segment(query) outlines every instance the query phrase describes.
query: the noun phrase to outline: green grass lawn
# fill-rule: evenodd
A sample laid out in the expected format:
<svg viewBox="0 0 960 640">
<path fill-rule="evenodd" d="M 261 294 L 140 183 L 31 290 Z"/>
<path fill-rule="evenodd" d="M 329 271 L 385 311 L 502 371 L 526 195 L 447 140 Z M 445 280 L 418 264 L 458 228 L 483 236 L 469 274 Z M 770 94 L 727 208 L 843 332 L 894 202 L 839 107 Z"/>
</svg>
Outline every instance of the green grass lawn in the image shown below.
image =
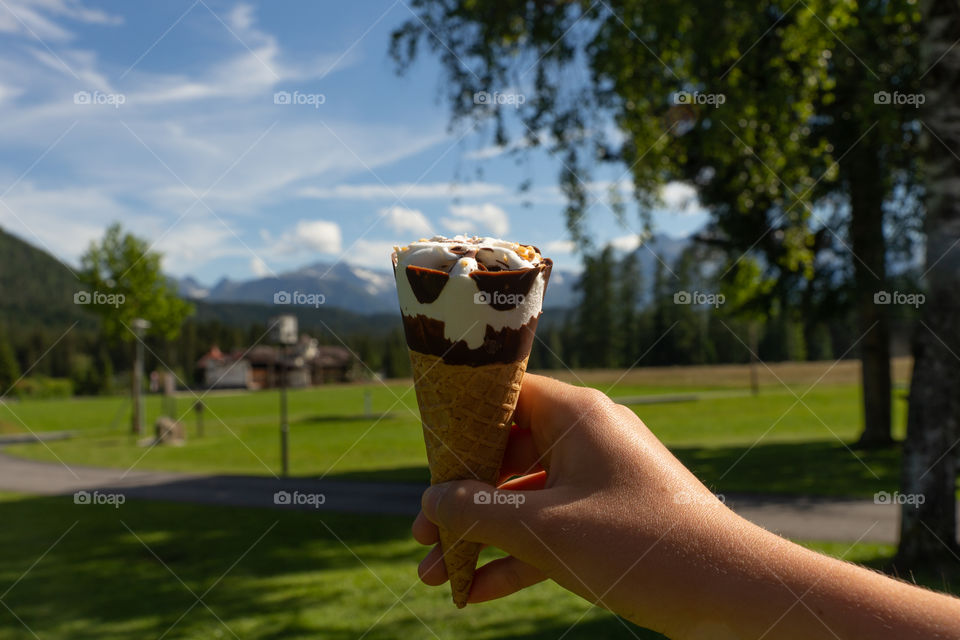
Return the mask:
<svg viewBox="0 0 960 640">
<path fill-rule="evenodd" d="M 661 638 L 593 607 L 551 583 L 542 583 L 511 598 L 458 610 L 450 603 L 447 588 L 428 588 L 417 581 L 416 568 L 424 550 L 410 538 L 408 519 L 169 504 L 131 501 L 118 508 L 74 505 L 69 498 L 38 498 L 0 494 L 0 593 L 5 607 L 0 606 L 0 640 L 67 638 L 73 640 L 131 638 L 210 638 L 276 639 L 323 638 L 454 638 L 464 637 L 555 640 L 570 629 L 565 638 Z M 806 543 L 810 547 L 873 566 L 883 565 L 893 554 L 892 546 Z"/>
<path fill-rule="evenodd" d="M 410 538 L 408 519 L 130 502 L 118 508 L 74 505 L 69 498 L 0 497 L 0 593 L 9 610 L 0 605 L 0 640 L 34 639 L 10 610 L 39 637 L 99 640 L 114 638 L 161 638 L 195 638 L 294 639 L 471 637 L 555 640 L 573 626 L 566 638 L 660 638 L 591 605 L 551 583 L 540 584 L 510 599 L 457 610 L 450 601 L 448 588 L 428 588 L 417 580 L 416 567 L 425 550 Z M 69 533 L 18 582 L 19 577 L 69 528 Z"/>
<path fill-rule="evenodd" d="M 860 418 L 859 392 L 855 384 L 822 384 L 805 394 L 807 385 L 765 387 L 760 395 L 708 395 L 699 401 L 636 405 L 634 409 L 663 441 L 715 491 L 768 491 L 811 494 L 870 496 L 880 490 L 893 491 L 898 485 L 900 451 L 852 452 L 845 446 L 857 438 Z M 278 394 L 274 391 L 244 393 L 215 393 L 206 397 L 205 437 L 197 438 L 191 398 L 178 398 L 178 409 L 191 435 L 186 447 L 143 448 L 127 432 L 128 403 L 123 397 L 30 401 L 0 407 L 0 431 L 78 430 L 81 434 L 72 440 L 6 447 L 8 453 L 42 460 L 125 468 L 260 474 L 271 474 L 279 471 Z M 392 383 L 388 385 L 343 385 L 293 391 L 289 395 L 291 431 L 291 469 L 294 475 L 425 482 L 428 476 L 415 398 L 408 384 Z M 590 381 L 616 397 L 710 391 L 703 385 L 609 385 L 616 379 L 612 373 L 609 380 Z M 160 413 L 159 397 L 148 398 L 147 425 Z M 362 416 L 364 392 L 371 392 L 374 418 Z M 905 404 L 898 398 L 896 407 L 897 423 L 902 427 Z"/>
</svg>

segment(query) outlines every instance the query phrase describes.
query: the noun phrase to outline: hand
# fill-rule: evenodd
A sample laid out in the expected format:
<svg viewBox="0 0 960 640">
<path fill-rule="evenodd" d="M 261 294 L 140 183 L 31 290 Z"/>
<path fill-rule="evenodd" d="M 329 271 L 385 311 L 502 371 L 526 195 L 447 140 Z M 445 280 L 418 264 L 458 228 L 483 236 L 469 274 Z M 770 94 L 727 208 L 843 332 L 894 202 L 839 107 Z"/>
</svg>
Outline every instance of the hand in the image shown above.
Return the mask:
<svg viewBox="0 0 960 640">
<path fill-rule="evenodd" d="M 676 571 L 678 564 L 689 563 L 689 551 L 710 544 L 720 531 L 732 527 L 736 518 L 660 443 L 632 411 L 613 402 L 599 391 L 571 386 L 529 373 L 525 378 L 500 479 L 521 476 L 500 486 L 499 491 L 522 491 L 523 504 L 474 504 L 474 493 L 492 488 L 478 482 L 447 483 L 430 488 L 424 495 L 421 512 L 413 526 L 414 537 L 424 545 L 438 542 L 437 522 L 443 522 L 455 535 L 500 548 L 512 554 L 481 567 L 477 572 L 469 601 L 474 603 L 502 597 L 549 577 L 590 601 L 650 624 L 673 614 L 674 595 L 691 594 L 692 584 Z M 437 545 L 420 564 L 420 576 L 426 584 L 441 585 L 447 578 Z"/>
<path fill-rule="evenodd" d="M 548 578 L 587 600 L 677 640 L 744 638 L 790 639 L 884 637 L 913 638 L 960 638 L 960 601 L 913 587 L 803 548 L 751 524 L 730 511 L 669 452 L 630 409 L 615 404 L 599 391 L 568 385 L 530 373 L 525 377 L 501 474 L 500 491 L 516 492 L 515 500 L 476 504 L 474 494 L 494 489 L 477 481 L 450 482 L 428 488 L 413 527 L 414 537 L 424 545 L 437 545 L 439 522 L 458 537 L 500 548 L 510 554 L 477 569 L 469 600 L 472 604 L 503 597 Z M 420 578 L 428 585 L 442 585 L 447 578 L 439 546 L 434 547 L 419 566 Z"/>
</svg>

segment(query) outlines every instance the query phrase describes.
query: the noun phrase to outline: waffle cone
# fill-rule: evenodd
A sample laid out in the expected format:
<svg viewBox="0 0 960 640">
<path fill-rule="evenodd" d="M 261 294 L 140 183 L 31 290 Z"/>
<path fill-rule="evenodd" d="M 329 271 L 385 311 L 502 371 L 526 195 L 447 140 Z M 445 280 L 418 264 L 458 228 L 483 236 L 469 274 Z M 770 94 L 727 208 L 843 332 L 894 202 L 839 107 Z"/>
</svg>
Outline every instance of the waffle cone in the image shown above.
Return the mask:
<svg viewBox="0 0 960 640">
<path fill-rule="evenodd" d="M 432 484 L 455 480 L 475 479 L 490 484 L 497 482 L 523 377 L 527 364 L 527 359 L 507 364 L 500 363 L 477 366 L 447 364 L 441 358 L 411 350 L 410 354 L 417 398 L 420 409 Z M 462 609 L 468 598 L 479 553 L 482 545 L 458 539 L 441 526 L 440 542 L 455 604 Z"/>
</svg>

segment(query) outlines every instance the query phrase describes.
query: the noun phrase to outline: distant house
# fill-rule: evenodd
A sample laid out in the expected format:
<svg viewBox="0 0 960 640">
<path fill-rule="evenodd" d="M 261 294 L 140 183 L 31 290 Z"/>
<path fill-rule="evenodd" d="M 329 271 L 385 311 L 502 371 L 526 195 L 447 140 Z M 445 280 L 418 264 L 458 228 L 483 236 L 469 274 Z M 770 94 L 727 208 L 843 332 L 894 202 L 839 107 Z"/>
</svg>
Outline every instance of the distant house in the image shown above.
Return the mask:
<svg viewBox="0 0 960 640">
<path fill-rule="evenodd" d="M 297 344 L 287 348 L 267 345 L 259 345 L 225 354 L 215 346 L 197 361 L 198 377 L 207 388 L 231 388 L 264 389 L 278 387 L 284 375 L 288 387 L 296 388 L 333 382 L 344 382 L 349 380 L 355 364 L 355 359 L 349 350 L 341 346 L 319 345 L 316 340 L 307 336 L 302 336 Z"/>
<path fill-rule="evenodd" d="M 198 379 L 202 380 L 203 386 L 207 388 L 252 388 L 252 374 L 249 362 L 240 358 L 222 353 L 218 346 L 213 346 L 206 354 L 199 359 L 196 365 L 198 374 Z"/>
</svg>

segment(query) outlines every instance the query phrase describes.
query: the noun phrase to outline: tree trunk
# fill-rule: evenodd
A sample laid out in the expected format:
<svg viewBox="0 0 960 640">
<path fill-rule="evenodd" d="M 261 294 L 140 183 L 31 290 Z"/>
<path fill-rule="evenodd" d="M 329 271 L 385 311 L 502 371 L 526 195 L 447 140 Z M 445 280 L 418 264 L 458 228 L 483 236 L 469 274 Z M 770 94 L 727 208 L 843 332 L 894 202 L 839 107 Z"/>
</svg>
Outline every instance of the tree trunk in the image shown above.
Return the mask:
<svg viewBox="0 0 960 640">
<path fill-rule="evenodd" d="M 926 204 L 926 296 L 914 341 L 914 366 L 911 384 L 907 439 L 903 451 L 902 492 L 908 496 L 922 496 L 922 504 L 916 507 L 906 502 L 902 508 L 901 537 L 896 564 L 903 569 L 935 568 L 957 563 L 956 487 L 960 433 L 960 262 L 960 162 L 954 154 L 960 147 L 960 112 L 955 101 L 960 89 L 960 50 L 952 44 L 960 37 L 960 9 L 954 0 L 932 0 L 925 3 L 926 29 L 922 68 L 934 67 L 925 77 L 923 123 L 929 130 L 925 144 L 927 183 Z"/>
<path fill-rule="evenodd" d="M 131 426 L 131 433 L 135 435 L 141 435 L 141 419 L 140 414 L 142 410 L 140 399 L 140 393 L 142 385 L 141 373 L 142 369 L 139 362 L 139 352 L 137 340 L 130 342 L 133 352 L 131 376 L 131 390 L 132 412 L 131 417 L 132 421 Z"/>
<path fill-rule="evenodd" d="M 759 371 L 758 373 L 759 361 L 758 353 L 759 345 L 759 329 L 757 320 L 751 319 L 749 322 L 749 332 L 748 336 L 750 347 L 750 380 L 751 394 L 755 396 L 759 394 Z"/>
<path fill-rule="evenodd" d="M 889 325 L 885 307 L 875 303 L 875 294 L 886 290 L 886 274 L 885 267 L 886 247 L 883 229 L 883 191 L 876 182 L 880 173 L 878 154 L 871 143 L 873 134 L 869 134 L 851 154 L 850 185 L 851 211 L 850 233 L 855 285 L 855 302 L 859 328 L 864 429 L 858 443 L 862 447 L 884 447 L 892 444 L 891 427 L 891 386 Z"/>
</svg>

